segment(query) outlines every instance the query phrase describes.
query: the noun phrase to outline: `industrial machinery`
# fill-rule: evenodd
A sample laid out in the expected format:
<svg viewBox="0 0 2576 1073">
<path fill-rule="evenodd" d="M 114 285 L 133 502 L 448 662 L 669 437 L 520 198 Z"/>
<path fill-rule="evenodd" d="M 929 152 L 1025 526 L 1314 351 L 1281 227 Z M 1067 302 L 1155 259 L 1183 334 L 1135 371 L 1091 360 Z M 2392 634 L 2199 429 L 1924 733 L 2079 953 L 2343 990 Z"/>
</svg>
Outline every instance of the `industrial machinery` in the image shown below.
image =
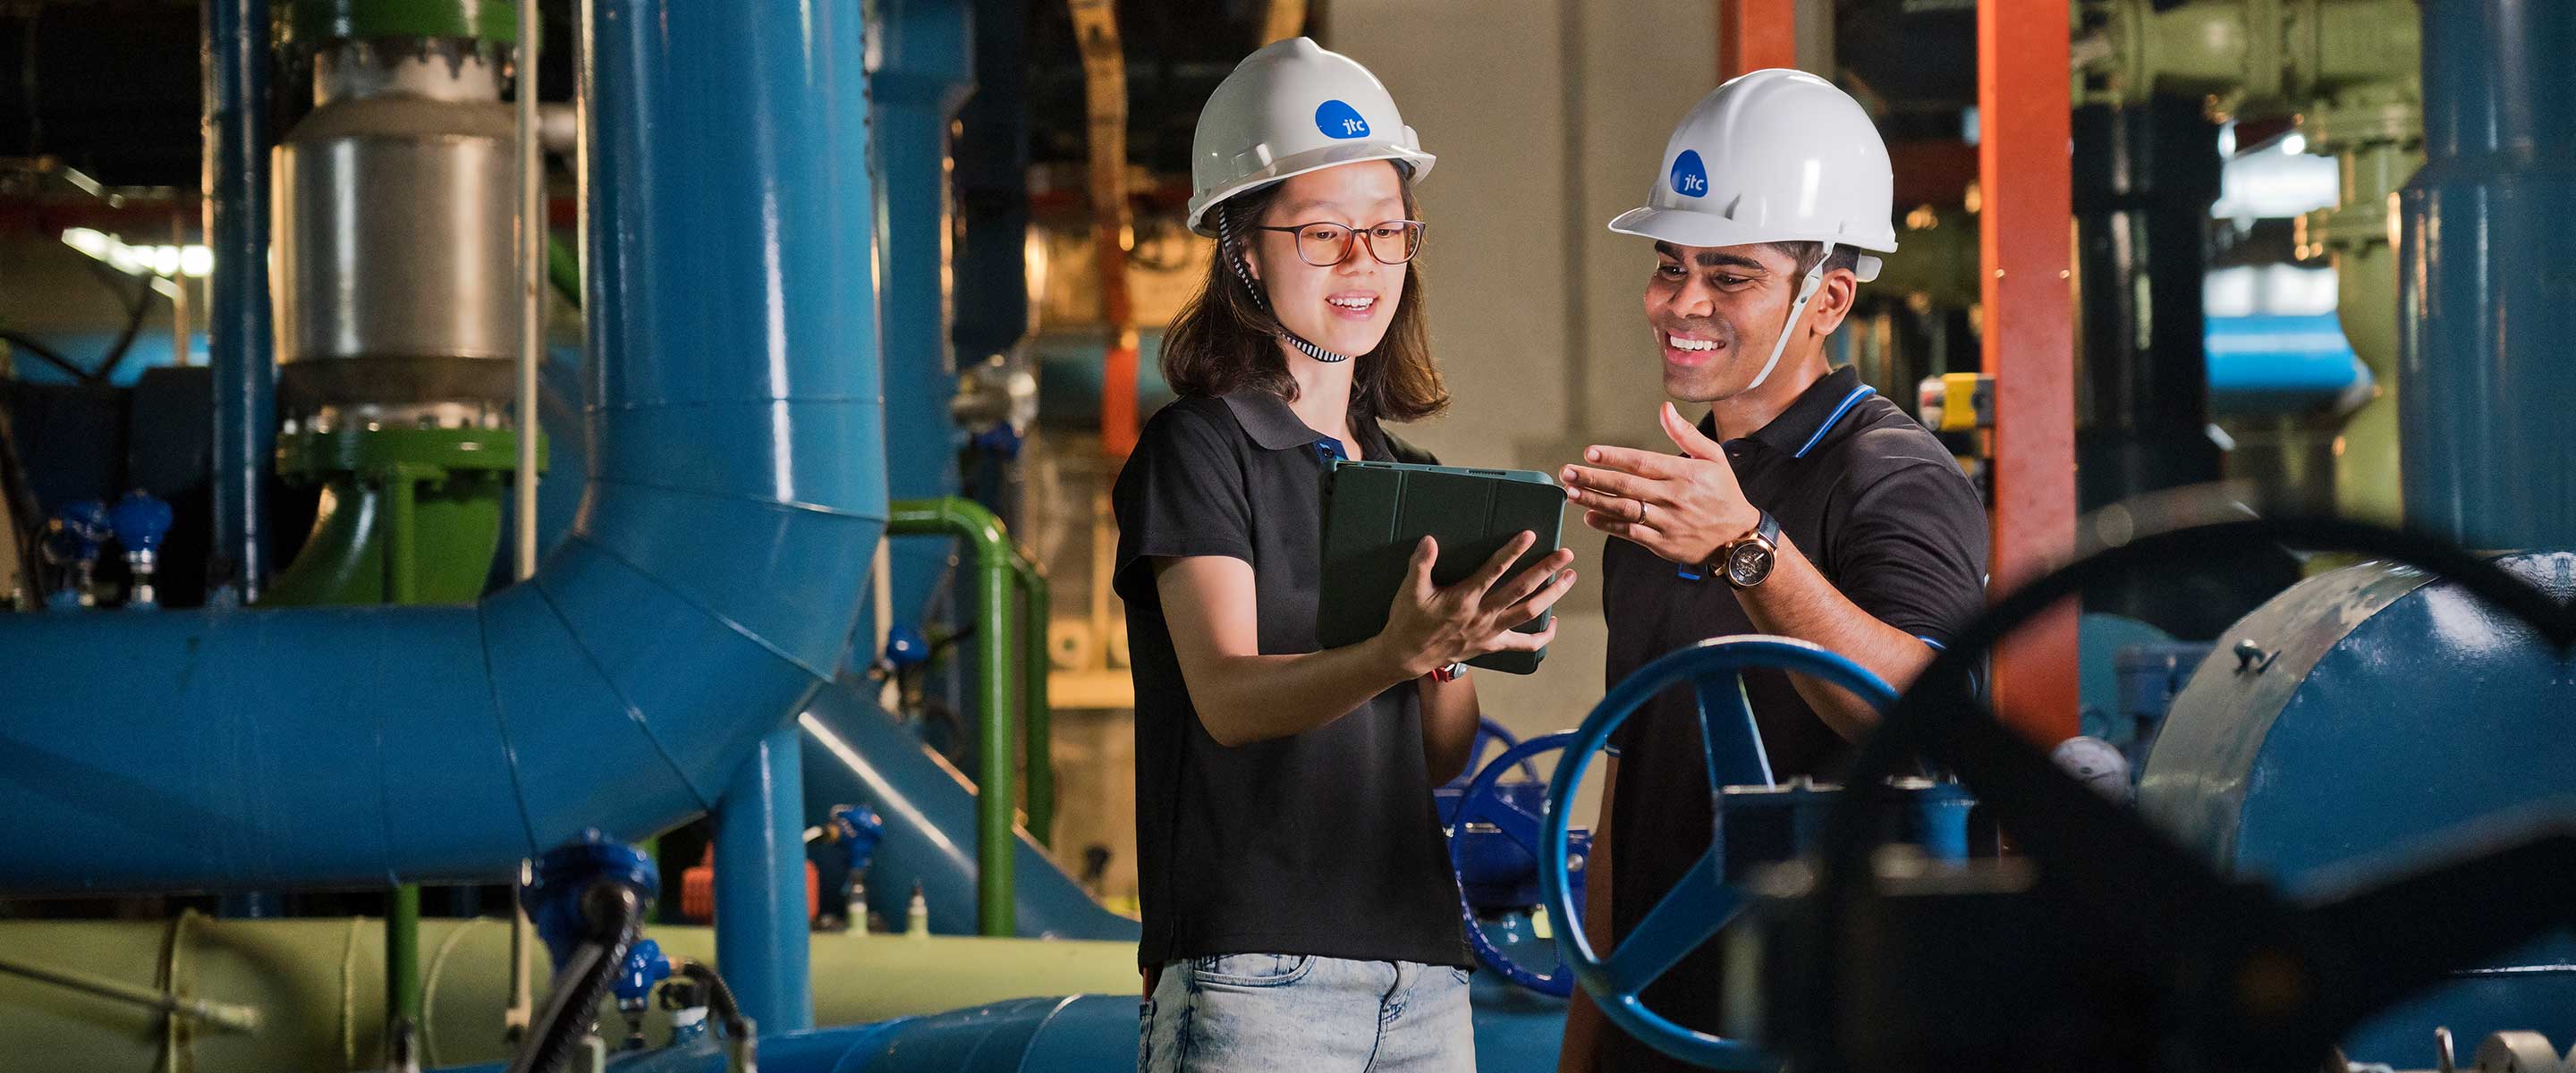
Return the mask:
<svg viewBox="0 0 2576 1073">
<path fill-rule="evenodd" d="M 757 1054 L 775 1069 L 1006 1069 L 1117 1064 L 1134 1054 L 1133 920 L 1105 911 L 1054 865 L 1049 667 L 1114 705 L 1118 634 L 1097 577 L 1087 623 L 1051 621 L 1044 564 L 1109 554 L 1087 494 L 1015 540 L 1014 452 L 1052 391 L 1121 422 L 1155 336 L 1109 308 L 1095 348 L 1029 342 L 1029 178 L 1025 94 L 966 97 L 1025 75 L 1025 10 L 978 0 L 811 6 L 590 0 L 567 35 L 581 89 L 569 130 L 582 248 L 551 266 L 588 321 L 581 370 L 531 344 L 534 250 L 553 231 L 532 160 L 528 10 L 452 0 L 293 0 L 279 52 L 260 0 L 206 3 L 210 393 L 182 406 L 147 381 L 110 423 L 203 410 L 211 444 L 214 607 L 168 600 L 180 536 L 161 485 L 139 479 L 54 498 L 51 612 L 1 615 L 0 896 L 187 896 L 493 883 L 568 845 L 523 892 L 563 971 L 542 989 L 500 919 L 209 919 L 196 901 L 156 919 L 0 921 L 0 1050 L 66 1065 L 361 1068 L 501 1059 L 503 1012 L 523 998 L 524 1061 L 588 1051 L 595 1011 L 616 1069 L 724 1069 Z M 1725 641 L 1672 656 L 1614 690 L 1580 731 L 1505 746 L 1445 801 L 1471 934 L 1491 968 L 1474 983 L 1480 1060 L 1495 1071 L 1552 1065 L 1563 992 L 1579 982 L 1625 1027 L 1720 1067 L 1831 1070 L 2562 1068 L 2548 1041 L 2576 1043 L 2565 712 L 2576 546 L 2576 446 L 2559 427 L 2576 383 L 2552 347 L 2575 331 L 2558 218 L 2576 194 L 2576 90 L 2546 60 L 2576 51 L 2576 6 L 2490 0 L 2079 4 L 2088 197 L 2076 206 L 2093 393 L 2088 478 L 2145 487 L 2208 476 L 2202 393 L 2224 380 L 2341 411 L 2340 496 L 2365 508 L 2400 492 L 2417 536 L 2298 521 L 2104 538 L 2111 550 L 2008 596 L 1901 698 L 1834 655 L 1781 641 Z M 2371 377 L 2181 375 L 2209 174 L 2167 134 L 2210 129 L 2177 89 L 2241 116 L 2297 112 L 2342 169 L 2343 199 L 2300 234 L 2343 269 L 2342 326 Z M 2100 581 L 2225 620 L 2171 564 L 2291 563 L 2281 544 L 2386 557 L 2316 574 L 2220 631 L 2212 651 L 2136 649 L 2137 696 L 2099 709 L 2102 736 L 2141 758 L 2134 815 L 2003 731 L 1964 686 L 1981 652 L 2017 622 Z M 1566 813 L 1586 759 L 1641 697 L 1688 679 L 1698 684 L 1721 826 L 1693 881 L 1612 951 L 1580 930 L 1582 836 Z M 1843 786 L 1769 785 L 1730 674 L 1781 663 L 1894 706 Z M 844 803 L 873 806 L 885 823 L 852 917 L 918 918 L 923 936 L 808 931 L 803 830 Z M 956 766 L 926 750 L 862 673 L 902 625 L 959 657 L 909 674 L 960 712 Z M 711 813 L 713 928 L 643 925 L 658 882 L 629 844 Z M 1740 965 L 1724 1035 L 1675 1031 L 1638 992 L 1709 940 Z M 1092 214 L 1099 295 L 1123 293 L 1128 254 L 1151 276 L 1192 277 L 1146 194 Z M 1906 223 L 1937 278 L 1977 264 L 1962 215 L 1928 208 Z M 322 502 L 291 565 L 270 570 L 273 474 Z M 1970 793 L 2023 855 L 1969 857 Z M 1116 37 L 1083 39 L 1108 87 Z M 311 108 L 272 106 L 273 71 Z M 512 501 L 552 458 L 544 499 Z M 1527 761 L 1563 749 L 1551 785 Z M 1914 779 L 1918 755 L 1960 782 Z M 303 112 L 271 147 L 265 123 Z"/>
<path fill-rule="evenodd" d="M 1919 779 L 1890 780 L 1880 793 L 1854 793 L 1801 781 L 1776 787 L 1740 677 L 1743 669 L 1774 668 L 1801 672 L 1851 692 L 1883 710 L 1896 701 L 1894 692 L 1866 668 L 1811 644 L 1785 637 L 1721 637 L 1659 657 L 1618 684 L 1564 745 L 1566 762 L 1548 788 L 1544 823 L 1538 828 L 1539 882 L 1548 909 L 1567 922 L 1555 943 L 1563 962 L 1613 1024 L 1675 1059 L 1722 1070 L 1769 1070 L 1778 1060 L 1756 1044 L 1688 1027 L 1645 1005 L 1643 991 L 1740 916 L 1750 900 L 1744 890 L 1756 868 L 1804 856 L 1817 833 L 1826 810 L 1845 800 L 1864 802 L 1860 810 L 1887 818 L 1888 843 L 1916 850 L 1905 860 L 1955 863 L 1967 857 L 1969 799 L 1955 787 Z M 1569 810 L 1580 787 L 1583 765 L 1604 750 L 1618 726 L 1659 693 L 1686 683 L 1695 691 L 1715 819 L 1711 847 L 1614 949 L 1597 950 L 1582 927 Z"/>
</svg>

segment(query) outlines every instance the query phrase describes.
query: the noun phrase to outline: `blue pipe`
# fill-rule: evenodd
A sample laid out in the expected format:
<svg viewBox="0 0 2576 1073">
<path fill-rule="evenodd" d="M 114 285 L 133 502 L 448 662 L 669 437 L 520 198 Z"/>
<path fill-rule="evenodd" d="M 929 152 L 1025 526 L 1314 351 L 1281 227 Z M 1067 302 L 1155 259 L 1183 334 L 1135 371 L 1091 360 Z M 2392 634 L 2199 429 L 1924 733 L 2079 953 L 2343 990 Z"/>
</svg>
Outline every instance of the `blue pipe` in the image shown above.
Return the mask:
<svg viewBox="0 0 2576 1073">
<path fill-rule="evenodd" d="M 949 131 L 972 84 L 969 19 L 965 0 L 890 0 L 878 6 L 879 66 L 869 77 L 876 197 L 884 287 L 885 378 L 888 395 L 911 402 L 888 413 L 888 466 L 893 497 L 900 499 L 934 499 L 958 494 L 962 486 L 958 457 L 963 441 L 947 404 L 955 390 L 957 365 L 948 340 L 953 306 L 949 283 Z M 893 600 L 902 621 L 915 622 L 955 549 L 947 542 L 899 542 L 890 548 L 894 577 Z"/>
<path fill-rule="evenodd" d="M 2426 166 L 2400 191 L 2400 365 L 2401 477 L 2408 523 L 2483 548 L 2564 548 L 2576 543 L 2576 440 L 2563 433 L 2564 414 L 2576 397 L 2576 370 L 2564 358 L 2564 341 L 2576 334 L 2576 302 L 2569 301 L 2570 258 L 2562 241 L 2567 205 L 2576 204 L 2576 86 L 2558 66 L 2576 45 L 2576 5 L 2518 0 L 2424 0 L 2422 46 Z"/>
<path fill-rule="evenodd" d="M 845 303 L 866 290 L 867 221 L 836 206 L 867 199 L 864 176 L 834 175 L 832 147 L 864 132 L 833 120 L 826 44 L 794 0 L 599 0 L 584 11 L 590 215 L 589 344 L 599 372 L 586 398 L 593 445 L 583 512 L 534 578 L 467 606 L 262 610 L 134 616 L 1 616 L 0 816 L 0 890 L 10 893 L 244 889 L 491 880 L 588 827 L 636 840 L 707 811 L 749 757 L 832 674 L 856 619 L 862 570 L 886 516 L 881 393 L 873 339 L 846 331 Z"/>
<path fill-rule="evenodd" d="M 208 74 L 204 99 L 204 224 L 216 267 L 209 281 L 209 357 L 215 387 L 210 581 L 227 586 L 238 604 L 255 601 L 268 573 L 265 480 L 274 451 L 276 424 L 267 247 L 270 229 L 269 0 L 210 0 L 204 6 L 204 61 Z"/>
<path fill-rule="evenodd" d="M 808 904 L 804 880 L 803 816 L 799 730 L 788 727 L 772 732 L 735 777 L 716 813 L 714 869 L 716 963 L 746 1015 L 764 1029 L 793 1030 L 813 1027 Z"/>
<path fill-rule="evenodd" d="M 866 874 L 869 903 L 889 921 L 902 921 L 915 883 L 923 888 L 933 934 L 978 934 L 977 797 L 962 775 L 879 709 L 869 695 L 874 687 L 837 682 L 818 693 L 800 721 L 806 735 L 803 774 L 806 815 L 818 818 L 840 804 L 869 804 L 886 824 Z M 1025 938 L 1061 938 L 1135 942 L 1142 934 L 1139 922 L 1104 909 L 1056 865 L 1024 830 L 1015 829 L 1012 898 L 1014 933 Z"/>
</svg>

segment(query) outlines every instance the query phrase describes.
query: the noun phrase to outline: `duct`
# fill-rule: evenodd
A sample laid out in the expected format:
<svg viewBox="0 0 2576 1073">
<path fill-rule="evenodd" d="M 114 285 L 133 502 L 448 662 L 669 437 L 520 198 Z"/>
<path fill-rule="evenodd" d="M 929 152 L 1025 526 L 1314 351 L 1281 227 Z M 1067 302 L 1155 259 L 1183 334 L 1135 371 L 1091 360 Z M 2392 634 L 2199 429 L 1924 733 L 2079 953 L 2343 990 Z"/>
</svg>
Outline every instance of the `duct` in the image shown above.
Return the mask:
<svg viewBox="0 0 2576 1073">
<path fill-rule="evenodd" d="M 850 295 L 867 293 L 868 220 L 840 206 L 866 203 L 866 177 L 836 170 L 833 146 L 865 131 L 835 118 L 829 27 L 786 0 L 725 4 L 600 0 L 583 13 L 593 360 L 599 365 L 587 402 L 594 446 L 580 518 L 532 579 L 467 606 L 268 610 L 123 616 L 21 616 L 0 620 L 0 690 L 13 707 L 0 736 L 0 890 L 25 894 L 490 880 L 587 827 L 638 838 L 708 809 L 746 758 L 833 672 L 854 621 L 865 561 L 885 517 L 881 400 L 873 333 L 852 330 Z"/>
</svg>

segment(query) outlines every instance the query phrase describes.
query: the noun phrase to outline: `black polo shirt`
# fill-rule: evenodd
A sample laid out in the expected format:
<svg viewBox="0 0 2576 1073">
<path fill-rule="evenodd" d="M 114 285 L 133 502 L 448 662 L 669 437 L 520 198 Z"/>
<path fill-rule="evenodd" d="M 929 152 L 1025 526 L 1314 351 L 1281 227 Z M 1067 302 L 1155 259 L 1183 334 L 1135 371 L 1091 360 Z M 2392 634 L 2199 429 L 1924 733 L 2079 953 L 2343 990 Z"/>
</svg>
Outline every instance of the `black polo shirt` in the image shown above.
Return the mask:
<svg viewBox="0 0 2576 1073">
<path fill-rule="evenodd" d="M 1774 515 L 1790 540 L 1845 597 L 1881 621 L 1939 647 L 1982 606 L 1988 545 L 1986 514 L 1972 485 L 1937 440 L 1845 367 L 1821 377 L 1765 428 L 1723 444 L 1748 501 Z M 1708 778 L 1693 697 L 1686 686 L 1666 691 L 1628 719 L 1610 741 L 1620 763 L 1612 816 L 1613 935 L 1624 935 L 1644 917 L 1710 846 L 1712 827 Z M 1758 632 L 1732 589 L 1722 579 L 1690 580 L 1686 571 L 1627 541 L 1613 538 L 1603 553 L 1603 597 L 1609 628 L 1605 680 L 1613 686 L 1656 657 L 1709 637 Z M 1744 684 L 1776 779 L 1833 774 L 1849 748 L 1805 703 L 1782 671 L 1751 671 Z M 1685 1025 L 1717 1032 L 1721 958 L 1713 941 L 1648 987 L 1648 1006 Z M 1688 1070 L 1611 1027 L 1603 1036 L 1601 1070 Z M 1714 422 L 1704 419 L 1700 430 L 1714 438 Z"/>
<path fill-rule="evenodd" d="M 1317 652 L 1316 617 L 1321 587 L 1321 479 L 1329 439 L 1304 426 L 1284 400 L 1255 390 L 1220 398 L 1184 398 L 1168 405 L 1148 421 L 1111 494 L 1120 534 L 1113 588 L 1125 602 L 1136 707 L 1138 859 L 1143 922 L 1139 964 L 1151 968 L 1178 958 L 1235 953 L 1305 954 L 1359 960 L 1399 960 L 1467 967 L 1459 899 L 1426 772 L 1417 685 L 1400 683 L 1347 715 L 1306 733 L 1229 748 L 1211 739 L 1190 701 L 1149 559 L 1225 555 L 1253 566 L 1261 654 Z M 1356 420 L 1353 433 L 1365 458 L 1430 461 L 1430 457 L 1394 441 L 1372 420 Z"/>
</svg>

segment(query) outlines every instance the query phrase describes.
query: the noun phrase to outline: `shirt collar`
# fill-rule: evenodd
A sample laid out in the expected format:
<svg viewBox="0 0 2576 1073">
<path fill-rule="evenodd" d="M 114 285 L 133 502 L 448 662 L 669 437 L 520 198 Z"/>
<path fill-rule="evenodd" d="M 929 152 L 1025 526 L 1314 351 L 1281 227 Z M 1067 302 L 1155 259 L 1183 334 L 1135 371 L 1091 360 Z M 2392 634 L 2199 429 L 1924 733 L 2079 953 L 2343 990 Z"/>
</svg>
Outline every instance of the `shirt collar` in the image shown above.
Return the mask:
<svg viewBox="0 0 2576 1073">
<path fill-rule="evenodd" d="M 1857 403 L 1873 393 L 1871 388 L 1861 383 L 1856 370 L 1849 365 L 1834 369 L 1807 388 L 1769 424 L 1743 438 L 1791 457 L 1803 457 L 1814 449 Z M 1713 414 L 1703 427 L 1713 430 Z"/>
<path fill-rule="evenodd" d="M 1331 439 L 1306 426 L 1286 401 L 1265 391 L 1249 389 L 1220 396 L 1241 426 L 1257 445 L 1267 450 L 1304 448 Z M 1391 448 L 1374 419 L 1353 419 L 1353 435 L 1361 441 L 1360 446 L 1372 460 L 1389 459 Z"/>
</svg>

